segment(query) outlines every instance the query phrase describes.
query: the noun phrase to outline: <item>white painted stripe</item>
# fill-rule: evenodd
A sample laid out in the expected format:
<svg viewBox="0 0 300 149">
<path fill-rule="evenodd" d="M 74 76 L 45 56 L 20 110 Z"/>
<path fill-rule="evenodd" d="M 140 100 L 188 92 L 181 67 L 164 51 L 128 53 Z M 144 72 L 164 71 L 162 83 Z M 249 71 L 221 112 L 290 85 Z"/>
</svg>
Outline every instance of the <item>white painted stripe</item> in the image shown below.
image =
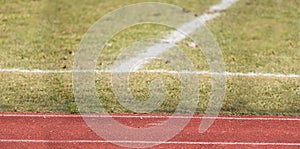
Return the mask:
<svg viewBox="0 0 300 149">
<path fill-rule="evenodd" d="M 294 74 L 282 74 L 276 73 L 278 74 L 266 73 L 258 73 L 250 72 L 246 73 L 236 72 L 218 72 L 200 71 L 177 71 L 159 70 L 140 70 L 142 71 L 137 71 L 140 72 L 158 73 L 181 74 L 190 74 L 207 75 L 215 75 L 232 76 L 250 77 L 263 77 L 280 78 L 300 78 L 300 75 Z"/>
<path fill-rule="evenodd" d="M 178 141 L 170 141 L 166 142 L 160 141 L 136 141 L 116 140 L 26 140 L 6 139 L 1 139 L 0 142 L 4 142 L 21 143 L 119 143 L 138 144 L 161 144 L 180 145 L 247 145 L 266 146 L 300 146 L 300 143 L 277 142 L 198 142 Z"/>
<path fill-rule="evenodd" d="M 50 118 L 79 118 L 83 117 L 100 118 L 147 118 L 156 119 L 154 118 L 161 119 L 173 118 L 182 119 L 203 119 L 202 115 L 200 116 L 196 116 L 176 115 L 173 116 L 169 115 L 145 115 L 147 114 L 139 115 L 107 115 L 95 114 L 83 115 L 73 114 L 75 115 L 67 114 L 0 114 L 0 118 L 3 117 L 31 117 Z M 252 121 L 250 120 L 258 121 L 256 120 L 263 121 L 300 121 L 300 117 L 252 117 L 245 117 L 237 116 L 235 117 L 231 116 L 225 117 L 227 116 L 220 116 L 218 117 L 204 117 L 207 119 L 227 120 L 243 120 Z"/>
<path fill-rule="evenodd" d="M 0 68 L 0 72 L 4 73 L 2 72 L 17 73 L 71 73 L 74 71 L 72 70 L 43 70 L 37 69 L 29 70 L 25 69 L 11 68 L 2 68 L 1 70 Z M 82 70 L 81 72 L 83 72 Z"/>
<path fill-rule="evenodd" d="M 218 4 L 214 5 L 210 7 L 208 12 L 206 12 L 202 15 L 191 21 L 184 24 L 176 30 L 172 32 L 159 42 L 150 47 L 146 48 L 145 52 L 142 52 L 133 57 L 128 60 L 123 62 L 119 65 L 114 68 L 114 70 L 125 71 L 126 71 L 130 70 L 133 65 L 134 67 L 136 63 L 150 57 L 156 57 L 165 52 L 169 49 L 177 45 L 176 44 L 176 43 L 181 41 L 201 27 L 207 22 L 212 20 L 217 17 L 221 14 L 220 11 L 228 8 L 236 2 L 239 0 L 220 0 L 222 1 Z M 180 33 L 182 32 L 186 33 L 184 34 Z"/>
<path fill-rule="evenodd" d="M 257 77 L 276 78 L 300 78 L 300 75 L 296 74 L 290 74 L 270 73 L 258 73 L 250 72 L 246 73 L 238 72 L 219 72 L 199 71 L 179 71 L 159 70 L 140 70 L 138 71 L 129 71 L 127 72 L 136 73 L 158 73 L 177 74 L 189 74 L 208 75 L 220 75 L 236 77 L 240 76 L 241 77 Z M 127 73 L 123 71 L 107 70 L 43 70 L 35 69 L 31 70 L 21 69 L 12 68 L 10 69 L 0 69 L 0 72 L 17 73 L 38 73 L 36 74 L 42 73 L 40 74 L 46 73 L 44 74 L 53 73 L 83 73 L 87 72 L 94 73 Z"/>
</svg>

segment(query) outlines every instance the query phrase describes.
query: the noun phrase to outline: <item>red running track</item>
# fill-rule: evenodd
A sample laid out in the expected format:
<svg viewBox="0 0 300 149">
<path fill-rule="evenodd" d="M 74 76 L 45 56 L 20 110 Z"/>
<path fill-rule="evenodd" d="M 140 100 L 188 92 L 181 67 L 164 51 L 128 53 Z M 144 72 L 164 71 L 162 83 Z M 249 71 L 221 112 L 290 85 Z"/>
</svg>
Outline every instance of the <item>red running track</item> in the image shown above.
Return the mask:
<svg viewBox="0 0 300 149">
<path fill-rule="evenodd" d="M 199 134 L 198 130 L 201 120 L 202 115 L 195 115 L 187 126 L 183 130 L 183 131 L 167 142 L 157 142 L 162 144 L 154 146 L 152 148 L 300 148 L 300 117 L 253 117 L 247 116 L 225 117 L 218 117 L 214 123 L 205 133 Z M 62 115 L 56 114 L 48 115 L 27 113 L 23 114 L 17 113 L 2 113 L 0 116 L 0 147 L 3 148 L 123 148 L 101 138 L 88 127 L 80 115 Z M 167 119 L 167 115 L 127 115 L 111 115 L 114 119 L 129 126 L 139 128 L 148 127 L 152 127 Z M 128 143 L 141 143 L 139 142 L 125 142 Z"/>
</svg>

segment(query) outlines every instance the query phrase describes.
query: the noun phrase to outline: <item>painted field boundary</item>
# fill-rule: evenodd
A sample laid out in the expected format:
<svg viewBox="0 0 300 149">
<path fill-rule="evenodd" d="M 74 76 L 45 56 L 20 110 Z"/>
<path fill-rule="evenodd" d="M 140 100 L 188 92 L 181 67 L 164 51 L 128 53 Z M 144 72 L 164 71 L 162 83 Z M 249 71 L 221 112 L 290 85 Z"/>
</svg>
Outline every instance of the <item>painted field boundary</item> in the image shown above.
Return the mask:
<svg viewBox="0 0 300 149">
<path fill-rule="evenodd" d="M 128 72 L 135 73 L 158 73 L 177 74 L 188 74 L 207 75 L 219 75 L 237 77 L 257 77 L 276 78 L 294 78 L 299 79 L 300 75 L 296 74 L 291 74 L 271 73 L 266 73 L 246 72 L 247 73 L 239 72 L 219 72 L 199 71 L 179 71 L 159 70 L 141 70 L 137 71 L 130 71 Z M 45 70 L 35 69 L 31 70 L 25 69 L 19 69 L 15 68 L 7 69 L 3 68 L 5 69 L 0 69 L 0 73 L 23 73 L 42 74 L 49 74 L 54 73 L 52 74 L 61 73 L 128 73 L 124 71 L 106 70 Z"/>
</svg>

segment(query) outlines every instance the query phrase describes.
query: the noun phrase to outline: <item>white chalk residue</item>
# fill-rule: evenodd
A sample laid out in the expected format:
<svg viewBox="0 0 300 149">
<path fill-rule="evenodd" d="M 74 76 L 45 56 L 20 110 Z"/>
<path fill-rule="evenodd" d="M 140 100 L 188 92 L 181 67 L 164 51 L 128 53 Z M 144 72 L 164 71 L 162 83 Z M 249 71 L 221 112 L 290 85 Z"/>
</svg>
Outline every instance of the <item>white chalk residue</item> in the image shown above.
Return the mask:
<svg viewBox="0 0 300 149">
<path fill-rule="evenodd" d="M 220 11 L 224 10 L 228 8 L 233 4 L 239 0 L 222 0 L 221 3 L 214 5 L 210 7 L 209 11 L 198 17 L 192 21 L 184 24 L 177 30 L 172 32 L 164 39 L 152 46 L 147 48 L 145 52 L 140 53 L 136 56 L 122 63 L 113 69 L 115 70 L 122 71 L 126 71 L 130 70 L 131 66 L 134 66 L 136 62 L 140 61 L 148 57 L 156 57 L 165 52 L 176 45 L 176 43 L 186 38 L 186 37 L 194 32 L 204 24 L 209 21 L 213 20 L 215 18 L 220 15 Z M 186 34 L 182 34 L 183 31 Z"/>
</svg>

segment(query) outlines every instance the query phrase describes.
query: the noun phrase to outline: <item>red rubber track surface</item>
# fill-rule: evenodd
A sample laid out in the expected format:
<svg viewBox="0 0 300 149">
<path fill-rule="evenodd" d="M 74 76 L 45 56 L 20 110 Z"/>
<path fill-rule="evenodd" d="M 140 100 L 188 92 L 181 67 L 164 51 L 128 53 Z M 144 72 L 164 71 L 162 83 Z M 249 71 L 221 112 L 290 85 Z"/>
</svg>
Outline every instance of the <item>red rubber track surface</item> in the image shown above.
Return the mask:
<svg viewBox="0 0 300 149">
<path fill-rule="evenodd" d="M 199 134 L 198 130 L 201 120 L 201 115 L 195 115 L 183 131 L 167 142 L 159 145 L 153 146 L 153 148 L 300 148 L 300 117 L 253 117 L 249 116 L 223 117 L 217 118 L 213 125 L 204 133 Z M 1 148 L 123 148 L 103 139 L 87 126 L 85 122 L 80 115 L 54 114 L 49 115 L 45 114 L 19 113 L 2 113 L 0 116 L 0 144 Z M 167 119 L 166 115 L 135 115 L 113 114 L 113 118 L 126 125 L 138 128 L 148 127 L 152 127 Z"/>
</svg>

